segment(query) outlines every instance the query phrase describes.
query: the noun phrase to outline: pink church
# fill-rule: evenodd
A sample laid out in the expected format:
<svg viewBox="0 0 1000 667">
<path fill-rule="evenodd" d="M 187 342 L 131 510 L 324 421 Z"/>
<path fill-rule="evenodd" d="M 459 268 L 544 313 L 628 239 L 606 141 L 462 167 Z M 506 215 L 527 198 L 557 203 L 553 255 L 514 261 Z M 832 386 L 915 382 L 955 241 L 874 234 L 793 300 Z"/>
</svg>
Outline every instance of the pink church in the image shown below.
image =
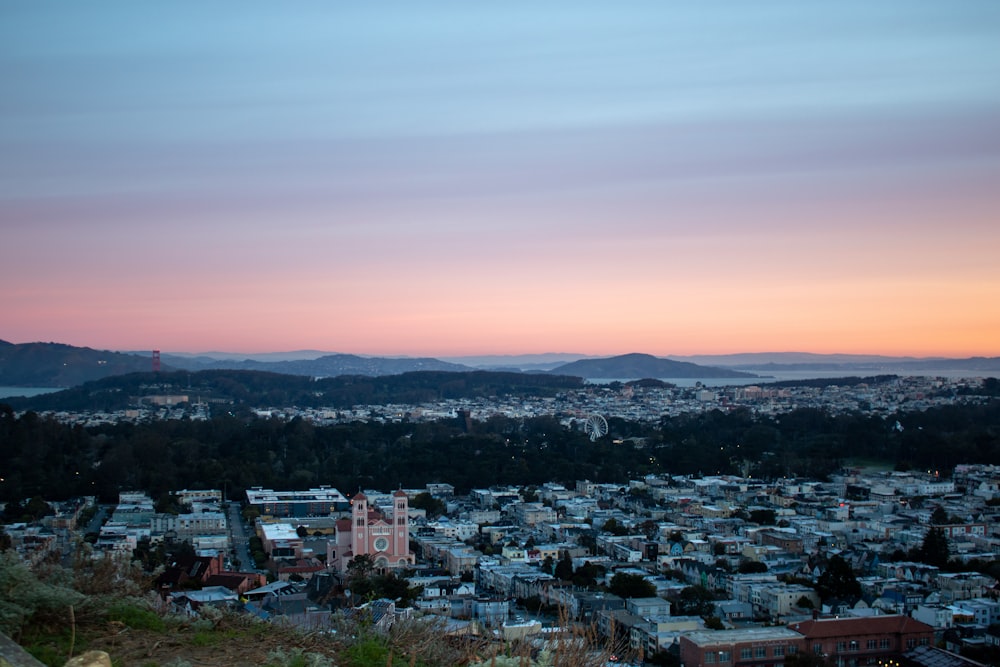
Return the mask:
<svg viewBox="0 0 1000 667">
<path fill-rule="evenodd" d="M 382 572 L 394 568 L 406 567 L 414 562 L 409 546 L 408 499 L 403 490 L 393 493 L 393 508 L 391 516 L 387 517 L 371 507 L 366 496 L 360 492 L 351 499 L 351 518 L 336 521 L 335 554 L 333 542 L 328 548 L 328 564 L 343 573 L 355 556 L 372 555 L 376 571 Z"/>
</svg>

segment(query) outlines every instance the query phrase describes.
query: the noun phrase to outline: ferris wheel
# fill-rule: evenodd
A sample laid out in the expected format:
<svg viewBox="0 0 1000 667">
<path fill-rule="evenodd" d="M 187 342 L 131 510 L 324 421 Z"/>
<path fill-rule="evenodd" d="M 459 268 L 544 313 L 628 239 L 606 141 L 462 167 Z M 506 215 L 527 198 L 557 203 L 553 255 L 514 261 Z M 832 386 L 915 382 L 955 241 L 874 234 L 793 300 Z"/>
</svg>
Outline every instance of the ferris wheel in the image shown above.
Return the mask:
<svg viewBox="0 0 1000 667">
<path fill-rule="evenodd" d="M 600 415 L 594 414 L 588 418 L 584 425 L 584 430 L 588 435 L 591 441 L 595 441 L 608 434 L 608 425 L 606 419 Z"/>
</svg>

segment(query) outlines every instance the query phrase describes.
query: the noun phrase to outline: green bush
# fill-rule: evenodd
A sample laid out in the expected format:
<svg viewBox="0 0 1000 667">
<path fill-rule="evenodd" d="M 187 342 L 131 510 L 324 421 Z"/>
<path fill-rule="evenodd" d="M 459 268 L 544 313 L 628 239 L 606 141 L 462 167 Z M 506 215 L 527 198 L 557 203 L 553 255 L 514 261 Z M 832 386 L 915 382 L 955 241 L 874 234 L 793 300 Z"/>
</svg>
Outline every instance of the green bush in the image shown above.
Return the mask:
<svg viewBox="0 0 1000 667">
<path fill-rule="evenodd" d="M 50 581 L 42 581 L 24 564 L 18 558 L 14 551 L 0 552 L 0 630 L 10 636 L 18 636 L 27 624 L 63 629 L 69 623 L 70 607 L 78 608 L 86 602 L 87 597 L 54 578 Z"/>
<path fill-rule="evenodd" d="M 132 629 L 145 630 L 156 632 L 166 632 L 166 624 L 163 618 L 155 612 L 149 609 L 144 609 L 136 605 L 125 602 L 116 602 L 108 609 L 108 620 L 119 622 Z"/>
</svg>

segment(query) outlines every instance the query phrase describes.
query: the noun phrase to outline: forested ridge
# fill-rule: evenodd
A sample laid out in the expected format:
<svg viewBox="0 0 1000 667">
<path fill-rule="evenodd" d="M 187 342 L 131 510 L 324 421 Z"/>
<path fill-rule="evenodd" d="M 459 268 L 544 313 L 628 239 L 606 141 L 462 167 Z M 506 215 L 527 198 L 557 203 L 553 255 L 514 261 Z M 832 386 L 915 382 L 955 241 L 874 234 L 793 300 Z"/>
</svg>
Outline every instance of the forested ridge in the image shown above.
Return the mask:
<svg viewBox="0 0 1000 667">
<path fill-rule="evenodd" d="M 206 421 L 169 420 L 88 427 L 72 426 L 28 412 L 18 416 L 7 406 L 0 406 L 0 442 L 3 446 L 0 500 L 23 499 L 37 494 L 53 500 L 87 493 L 114 500 L 120 490 L 143 489 L 155 494 L 182 488 L 225 487 L 232 496 L 253 485 L 294 490 L 327 483 L 340 489 L 414 487 L 437 481 L 451 483 L 461 491 L 496 484 L 534 484 L 585 479 L 602 482 L 620 482 L 649 473 L 694 474 L 738 473 L 765 479 L 796 475 L 823 478 L 852 458 L 948 473 L 958 463 L 1000 463 L 1000 401 L 961 405 L 884 416 L 834 415 L 815 409 L 800 409 L 774 417 L 756 417 L 746 410 L 691 414 L 646 424 L 610 418 L 610 435 L 594 443 L 580 429 L 563 427 L 555 417 L 512 419 L 498 416 L 474 424 L 468 433 L 458 419 L 431 422 L 363 423 L 319 426 L 299 418 L 288 421 L 225 414 Z"/>
<path fill-rule="evenodd" d="M 451 372 L 447 371 L 418 371 L 386 376 L 342 376 L 319 379 L 260 371 L 208 370 L 195 372 L 144 372 L 108 377 L 55 393 L 5 399 L 16 410 L 119 410 L 138 403 L 143 396 L 159 394 L 184 394 L 195 400 L 227 402 L 237 407 L 268 407 L 281 406 L 346 408 L 351 406 L 396 403 L 418 403 L 448 399 L 507 395 L 548 396 L 585 385 L 582 378 L 570 376 L 490 371 Z"/>
</svg>

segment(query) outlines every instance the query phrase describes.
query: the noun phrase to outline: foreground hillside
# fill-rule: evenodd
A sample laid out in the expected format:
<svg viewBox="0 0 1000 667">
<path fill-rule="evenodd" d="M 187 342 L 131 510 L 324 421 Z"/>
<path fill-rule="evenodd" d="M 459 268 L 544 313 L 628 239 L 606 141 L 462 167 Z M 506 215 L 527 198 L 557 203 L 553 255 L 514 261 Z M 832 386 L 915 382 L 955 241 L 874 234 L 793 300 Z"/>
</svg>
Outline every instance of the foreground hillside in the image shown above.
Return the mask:
<svg viewBox="0 0 1000 667">
<path fill-rule="evenodd" d="M 263 621 L 238 609 L 222 610 L 203 606 L 196 617 L 172 612 L 171 605 L 149 591 L 151 579 L 134 565 L 122 564 L 111 558 L 90 558 L 83 546 L 71 568 L 48 562 L 30 570 L 11 550 L 0 550 L 0 631 L 14 639 L 45 666 L 61 667 L 69 657 L 89 651 L 105 651 L 116 667 L 258 667 L 425 667 L 505 665 L 536 665 L 537 649 L 516 641 L 499 643 L 474 633 L 457 637 L 447 634 L 443 620 L 435 616 L 394 623 L 388 631 L 374 629 L 370 618 L 338 614 L 334 632 L 308 632 L 291 626 Z M 606 664 L 610 649 L 584 633 L 572 648 L 556 649 L 554 662 L 565 667 L 595 667 Z"/>
</svg>

